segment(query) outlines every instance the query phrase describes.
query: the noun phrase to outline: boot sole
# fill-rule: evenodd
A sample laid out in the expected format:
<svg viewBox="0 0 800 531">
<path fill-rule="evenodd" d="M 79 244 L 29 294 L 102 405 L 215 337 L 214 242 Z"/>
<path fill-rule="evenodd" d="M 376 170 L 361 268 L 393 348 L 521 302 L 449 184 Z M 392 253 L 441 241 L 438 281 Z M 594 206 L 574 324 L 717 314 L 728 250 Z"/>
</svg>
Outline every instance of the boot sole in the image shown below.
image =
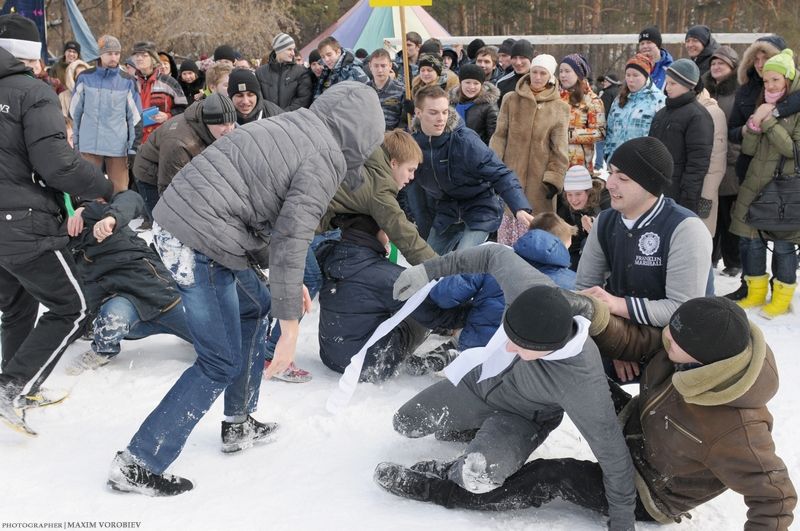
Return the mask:
<svg viewBox="0 0 800 531">
<path fill-rule="evenodd" d="M 29 427 L 26 422 L 22 419 L 10 419 L 5 416 L 0 416 L 0 420 L 6 425 L 13 430 L 21 434 L 31 437 L 37 437 L 38 433 Z"/>
</svg>

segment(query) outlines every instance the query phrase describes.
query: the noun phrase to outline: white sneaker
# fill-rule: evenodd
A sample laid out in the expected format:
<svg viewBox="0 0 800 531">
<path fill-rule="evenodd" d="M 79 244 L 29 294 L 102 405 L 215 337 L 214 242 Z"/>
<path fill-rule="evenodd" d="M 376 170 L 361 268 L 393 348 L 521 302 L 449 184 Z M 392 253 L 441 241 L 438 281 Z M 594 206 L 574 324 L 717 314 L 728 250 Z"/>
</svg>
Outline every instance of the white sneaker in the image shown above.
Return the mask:
<svg viewBox="0 0 800 531">
<path fill-rule="evenodd" d="M 70 375 L 78 375 L 87 370 L 94 370 L 107 364 L 113 358 L 110 356 L 99 355 L 92 350 L 88 350 L 82 354 L 70 365 L 66 369 L 66 373 Z"/>
</svg>

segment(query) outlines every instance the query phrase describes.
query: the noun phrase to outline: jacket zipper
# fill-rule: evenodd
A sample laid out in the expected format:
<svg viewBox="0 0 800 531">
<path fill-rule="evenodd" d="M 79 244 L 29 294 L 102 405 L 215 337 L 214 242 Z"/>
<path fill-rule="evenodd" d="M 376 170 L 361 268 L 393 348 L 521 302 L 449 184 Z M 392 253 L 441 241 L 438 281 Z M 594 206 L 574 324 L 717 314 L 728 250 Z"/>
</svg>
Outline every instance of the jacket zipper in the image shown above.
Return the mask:
<svg viewBox="0 0 800 531">
<path fill-rule="evenodd" d="M 651 400 L 641 409 L 642 421 L 645 419 L 643 417 L 647 411 L 655 407 L 656 403 L 662 400 L 670 390 L 672 386 L 670 383 L 664 390 Z M 656 412 L 654 411 L 650 411 L 650 416 Z"/>
<path fill-rule="evenodd" d="M 698 437 L 679 424 L 673 419 L 667 415 L 664 416 L 665 424 L 665 430 L 668 430 L 670 424 L 676 429 L 683 434 L 694 441 L 698 444 L 702 444 L 702 440 Z"/>
</svg>

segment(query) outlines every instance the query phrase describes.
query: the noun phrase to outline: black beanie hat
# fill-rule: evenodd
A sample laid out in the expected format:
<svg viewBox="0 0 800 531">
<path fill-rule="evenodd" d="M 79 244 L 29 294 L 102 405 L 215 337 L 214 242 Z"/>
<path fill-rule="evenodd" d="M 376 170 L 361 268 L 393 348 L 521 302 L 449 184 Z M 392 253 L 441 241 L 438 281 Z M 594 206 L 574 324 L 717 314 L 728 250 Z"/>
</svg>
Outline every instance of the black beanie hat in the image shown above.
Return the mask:
<svg viewBox="0 0 800 531">
<path fill-rule="evenodd" d="M 214 93 L 201 101 L 201 115 L 203 123 L 209 125 L 215 125 L 236 123 L 237 119 L 237 112 L 230 98 L 222 93 Z"/>
<path fill-rule="evenodd" d="M 214 61 L 218 61 L 224 59 L 234 62 L 241 56 L 229 45 L 221 45 L 214 50 L 213 57 Z"/>
<path fill-rule="evenodd" d="M 235 94 L 247 91 L 255 93 L 260 101 L 262 97 L 260 85 L 253 71 L 243 68 L 236 68 L 231 73 L 229 77 L 228 88 L 228 95 L 231 99 Z"/>
<path fill-rule="evenodd" d="M 511 38 L 506 38 L 501 44 L 498 49 L 498 54 L 504 54 L 511 55 L 511 51 L 513 46 L 516 41 Z"/>
<path fill-rule="evenodd" d="M 485 73 L 482 68 L 474 64 L 465 64 L 459 71 L 459 81 L 462 81 L 468 79 L 479 81 L 481 83 L 485 83 Z"/>
<path fill-rule="evenodd" d="M 194 72 L 195 74 L 199 75 L 199 68 L 194 60 L 187 59 L 180 65 L 179 72 L 180 73 L 188 71 Z"/>
<path fill-rule="evenodd" d="M 478 51 L 486 45 L 482 39 L 476 38 L 469 43 L 467 47 L 467 55 L 470 60 L 474 60 L 476 57 Z"/>
<path fill-rule="evenodd" d="M 428 54 L 440 56 L 442 50 L 437 42 L 431 40 L 427 40 L 420 48 L 418 53 L 419 55 Z"/>
<path fill-rule="evenodd" d="M 762 37 L 756 40 L 756 42 L 767 42 L 779 50 L 777 51 L 782 51 L 787 48 L 787 44 L 782 36 L 775 34 Z"/>
<path fill-rule="evenodd" d="M 689 300 L 681 305 L 670 318 L 669 329 L 673 340 L 677 345 L 700 363 L 707 364 L 733 357 L 744 351 L 750 340 L 750 325 L 745 311 L 734 302 L 724 297 L 702 297 Z"/>
<path fill-rule="evenodd" d="M 638 42 L 645 40 L 652 42 L 659 48 L 663 47 L 662 46 L 662 36 L 659 29 L 655 26 L 651 26 L 642 30 L 639 34 Z"/>
<path fill-rule="evenodd" d="M 545 351 L 552 351 L 560 349 L 572 338 L 574 325 L 572 309 L 566 299 L 557 288 L 546 286 L 535 286 L 521 293 L 509 307 L 506 312 L 503 321 L 504 330 L 509 339 L 517 345 L 528 350 Z"/>
<path fill-rule="evenodd" d="M 687 32 L 685 38 L 694 38 L 701 42 L 705 48 L 710 43 L 711 37 L 711 30 L 708 26 L 702 25 L 697 25 L 690 28 Z"/>
<path fill-rule="evenodd" d="M 64 45 L 63 50 L 64 54 L 67 50 L 72 50 L 76 52 L 80 55 L 81 51 L 81 47 L 80 44 L 75 41 L 67 41 Z"/>
<path fill-rule="evenodd" d="M 516 56 L 520 56 L 528 58 L 530 60 L 532 60 L 534 55 L 534 48 L 532 44 L 528 41 L 524 39 L 520 39 L 514 43 L 514 44 L 511 48 L 511 52 L 510 54 L 512 57 Z"/>
<path fill-rule="evenodd" d="M 674 164 L 673 158 L 664 144 L 656 138 L 648 136 L 631 139 L 619 146 L 614 152 L 609 162 L 637 183 L 654 196 L 660 196 L 669 183 L 673 174 Z"/>
<path fill-rule="evenodd" d="M 23 16 L 15 13 L 0 16 L 0 39 L 5 41 L 2 47 L 17 59 L 36 59 L 41 57 L 42 47 L 40 40 L 40 35 L 36 25 L 33 21 Z"/>
</svg>

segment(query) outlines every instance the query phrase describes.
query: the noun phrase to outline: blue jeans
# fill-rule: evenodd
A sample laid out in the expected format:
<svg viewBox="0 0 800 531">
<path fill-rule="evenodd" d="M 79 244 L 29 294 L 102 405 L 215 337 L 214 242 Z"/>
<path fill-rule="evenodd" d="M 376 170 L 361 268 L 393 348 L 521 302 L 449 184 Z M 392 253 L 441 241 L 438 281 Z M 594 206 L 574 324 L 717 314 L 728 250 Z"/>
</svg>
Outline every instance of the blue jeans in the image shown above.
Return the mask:
<svg viewBox="0 0 800 531">
<path fill-rule="evenodd" d="M 470 248 L 484 243 L 488 238 L 490 232 L 470 229 L 465 223 L 456 223 L 451 225 L 440 234 L 433 226 L 431 229 L 427 242 L 432 249 L 440 256 L 454 250 L 460 250 Z"/>
<path fill-rule="evenodd" d="M 797 259 L 796 254 L 796 244 L 782 240 L 773 241 L 773 258 L 772 263 L 773 269 L 772 274 L 778 280 L 787 284 L 794 284 L 796 280 Z M 749 239 L 740 237 L 739 242 L 743 274 L 747 276 L 760 276 L 766 274 L 767 252 L 765 243 L 759 238 Z"/>
<path fill-rule="evenodd" d="M 213 261 L 200 252 L 174 253 L 180 245 L 173 245 L 173 249 L 162 249 L 163 242 L 156 236 L 155 241 L 168 269 L 176 276 L 186 312 L 186 320 L 192 335 L 197 356 L 195 363 L 182 374 L 160 403 L 145 420 L 129 444 L 128 451 L 143 467 L 160 475 L 179 455 L 191 431 L 224 390 L 224 413 L 229 416 L 250 414 L 256 409 L 264 360 L 264 342 L 268 325 L 266 317 L 270 307 L 270 292 L 253 270 L 233 271 Z"/>
<path fill-rule="evenodd" d="M 594 169 L 598 170 L 602 168 L 604 164 L 604 147 L 605 141 L 595 142 L 594 146 L 595 150 L 595 154 Z"/>
<path fill-rule="evenodd" d="M 411 212 L 414 222 L 421 237 L 427 239 L 430 234 L 436 208 L 436 201 L 417 183 L 413 181 L 403 188 L 405 195 L 408 208 Z"/>
<path fill-rule="evenodd" d="M 123 296 L 116 296 L 103 303 L 94 322 L 92 349 L 98 354 L 110 357 L 117 355 L 120 351 L 120 343 L 122 339 L 135 340 L 158 334 L 169 334 L 177 336 L 191 343 L 192 339 L 187 325 L 182 303 L 180 302 L 166 312 L 160 314 L 151 320 L 143 321 L 133 304 Z"/>
<path fill-rule="evenodd" d="M 323 282 L 322 272 L 316 259 L 315 252 L 318 247 L 325 241 L 334 239 L 337 240 L 341 238 L 341 232 L 338 228 L 318 235 L 315 235 L 309 248 L 307 254 L 304 273 L 304 284 L 307 288 L 312 299 L 318 294 L 321 289 Z M 281 335 L 280 323 L 276 321 L 267 339 L 265 360 L 273 360 L 276 345 Z"/>
<path fill-rule="evenodd" d="M 138 192 L 143 199 L 147 216 L 152 220 L 152 212 L 160 198 L 158 192 L 157 186 L 141 181 L 137 179 L 136 184 Z"/>
</svg>

